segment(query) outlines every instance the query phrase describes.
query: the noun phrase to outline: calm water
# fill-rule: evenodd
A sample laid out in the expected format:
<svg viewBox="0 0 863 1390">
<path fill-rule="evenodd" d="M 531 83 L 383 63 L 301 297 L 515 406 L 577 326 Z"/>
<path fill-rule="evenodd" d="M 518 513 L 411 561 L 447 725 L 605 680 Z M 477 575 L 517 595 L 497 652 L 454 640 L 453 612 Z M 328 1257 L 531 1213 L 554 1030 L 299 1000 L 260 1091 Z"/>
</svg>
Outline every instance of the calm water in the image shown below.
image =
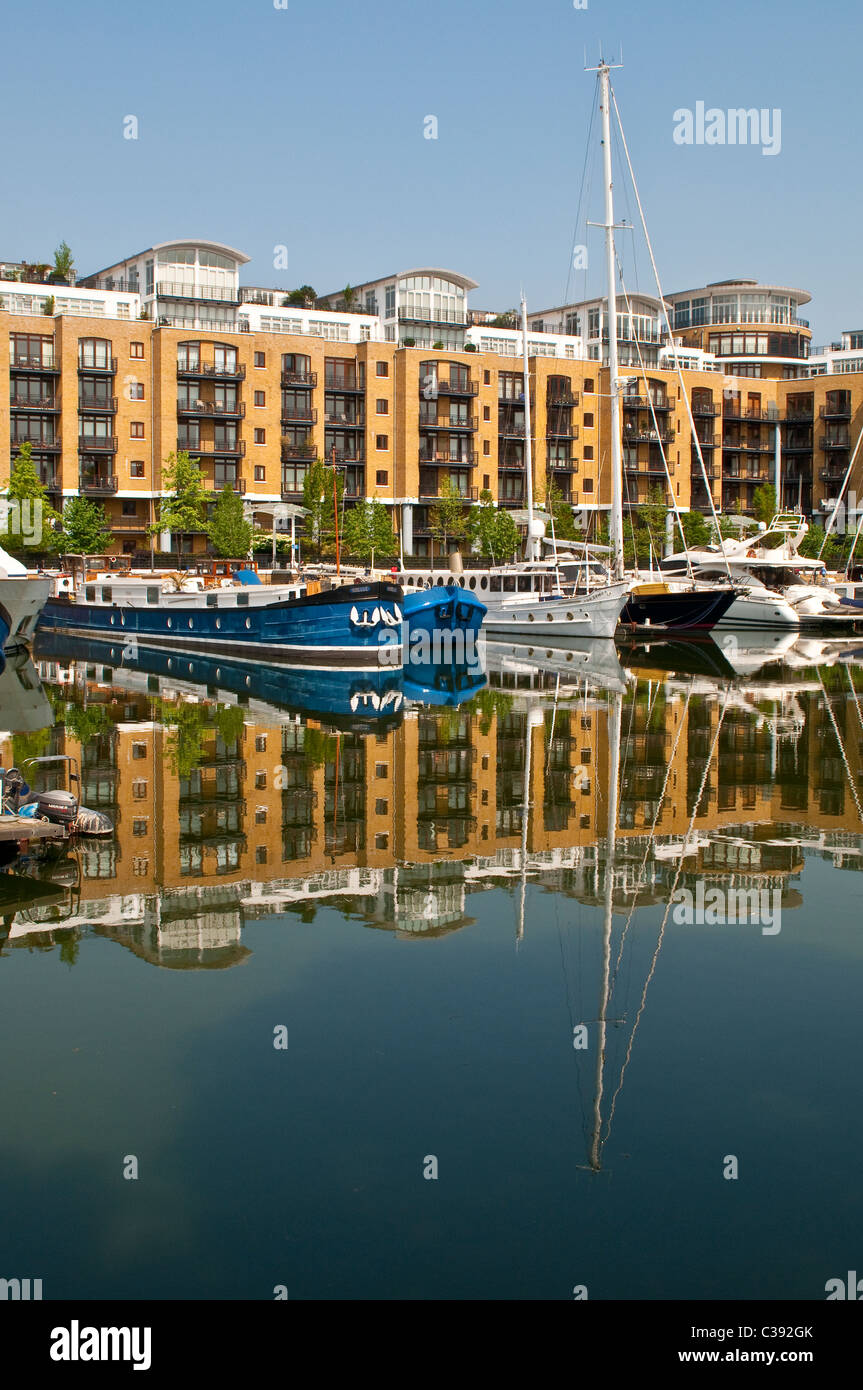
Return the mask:
<svg viewBox="0 0 863 1390">
<path fill-rule="evenodd" d="M 2 765 L 56 752 L 80 759 L 85 803 L 112 816 L 117 836 L 56 854 L 21 858 L 0 875 L 1 1160 L 5 1194 L 0 1275 L 43 1278 L 45 1297 L 270 1299 L 279 1284 L 294 1298 L 571 1298 L 578 1284 L 594 1299 L 823 1298 L 825 1282 L 863 1261 L 861 1061 L 863 670 L 858 657 L 810 643 L 728 665 L 715 649 L 553 654 L 491 653 L 487 681 L 394 689 L 293 688 L 285 675 L 266 685 L 251 671 L 180 662 L 126 670 L 104 650 L 74 661 L 57 648 L 33 666 L 11 665 L 0 679 Z M 704 910 L 734 890 L 757 890 L 744 923 Z"/>
</svg>

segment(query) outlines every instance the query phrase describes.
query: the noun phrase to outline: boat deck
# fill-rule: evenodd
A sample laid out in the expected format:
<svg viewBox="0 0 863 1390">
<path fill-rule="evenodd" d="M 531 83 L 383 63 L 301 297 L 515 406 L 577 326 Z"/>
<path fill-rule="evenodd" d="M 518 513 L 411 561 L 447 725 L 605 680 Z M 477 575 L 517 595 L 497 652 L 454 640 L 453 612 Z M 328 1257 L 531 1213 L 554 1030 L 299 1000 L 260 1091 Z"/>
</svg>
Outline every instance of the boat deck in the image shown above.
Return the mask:
<svg viewBox="0 0 863 1390">
<path fill-rule="evenodd" d="M 64 839 L 66 834 L 62 826 L 34 819 L 12 815 L 1 815 L 0 820 L 0 842 L 24 840 L 43 840 Z"/>
</svg>

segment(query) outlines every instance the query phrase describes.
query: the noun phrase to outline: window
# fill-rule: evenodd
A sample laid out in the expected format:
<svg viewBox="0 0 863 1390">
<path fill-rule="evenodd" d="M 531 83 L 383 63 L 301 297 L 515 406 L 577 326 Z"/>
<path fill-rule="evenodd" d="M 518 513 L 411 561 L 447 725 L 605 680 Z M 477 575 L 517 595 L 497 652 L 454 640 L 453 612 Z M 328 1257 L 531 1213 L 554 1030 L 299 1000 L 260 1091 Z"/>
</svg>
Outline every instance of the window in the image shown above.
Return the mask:
<svg viewBox="0 0 863 1390">
<path fill-rule="evenodd" d="M 255 785 L 256 789 L 265 789 L 267 785 L 267 775 L 266 771 L 258 771 L 255 775 Z"/>
<path fill-rule="evenodd" d="M 378 778 L 386 778 L 388 775 L 388 763 L 375 763 L 375 776 Z"/>
<path fill-rule="evenodd" d="M 375 835 L 375 846 L 376 850 L 386 850 L 388 846 L 389 837 L 387 833 L 381 833 Z"/>
<path fill-rule="evenodd" d="M 592 445 L 585 445 L 583 451 L 585 461 L 592 461 L 594 457 L 594 450 Z"/>
<path fill-rule="evenodd" d="M 378 398 L 376 402 L 376 413 L 380 415 L 385 415 L 389 413 L 389 403 L 386 399 Z"/>
<path fill-rule="evenodd" d="M 380 486 L 388 486 L 388 470 L 376 470 L 376 484 Z"/>
<path fill-rule="evenodd" d="M 266 846 L 256 846 L 256 864 L 266 864 L 268 852 Z"/>
<path fill-rule="evenodd" d="M 257 368 L 264 368 L 266 365 L 266 354 L 261 351 L 256 351 L 254 354 L 254 366 Z"/>
<path fill-rule="evenodd" d="M 255 824 L 265 824 L 267 821 L 267 807 L 257 807 L 255 814 Z"/>
<path fill-rule="evenodd" d="M 145 465 L 143 461 L 136 460 L 130 462 L 130 476 L 133 478 L 145 478 Z"/>
<path fill-rule="evenodd" d="M 594 379 L 586 377 L 583 388 L 585 393 L 593 394 L 595 389 L 594 386 Z"/>
<path fill-rule="evenodd" d="M 128 399 L 132 401 L 143 401 L 145 397 L 144 383 L 136 381 L 127 381 Z"/>
<path fill-rule="evenodd" d="M 111 355 L 111 344 L 108 340 L 100 339 L 79 339 L 79 367 L 101 369 L 111 369 L 113 365 Z"/>
<path fill-rule="evenodd" d="M 483 406 L 483 418 L 484 422 L 490 421 L 490 406 Z"/>
<path fill-rule="evenodd" d="M 122 502 L 122 517 L 137 517 L 137 503 L 133 500 L 124 500 Z"/>
<path fill-rule="evenodd" d="M 256 390 L 254 393 L 254 407 L 265 407 L 265 392 L 261 390 Z"/>
<path fill-rule="evenodd" d="M 584 426 L 586 428 L 594 428 L 594 417 L 593 413 L 585 413 L 583 420 Z"/>
<path fill-rule="evenodd" d="M 131 422 L 130 427 L 130 437 L 134 439 L 144 439 L 145 435 L 145 427 L 143 422 Z"/>
<path fill-rule="evenodd" d="M 135 818 L 133 821 L 132 830 L 133 836 L 139 837 L 147 835 L 148 826 L 148 822 L 147 818 Z"/>
<path fill-rule="evenodd" d="M 130 345 L 130 357 L 140 359 L 144 358 L 144 342 L 132 342 Z"/>
<path fill-rule="evenodd" d="M 389 374 L 389 364 L 385 361 L 376 361 L 376 377 L 387 377 Z"/>
<path fill-rule="evenodd" d="M 266 432 L 264 428 L 254 428 L 254 441 L 255 445 L 263 445 L 266 441 Z"/>
<path fill-rule="evenodd" d="M 375 813 L 377 816 L 388 815 L 388 800 L 381 798 L 377 798 L 375 804 Z"/>
<path fill-rule="evenodd" d="M 483 475 L 483 488 L 489 491 L 490 487 L 490 475 Z"/>
<path fill-rule="evenodd" d="M 267 734 L 256 735 L 254 744 L 256 752 L 266 752 L 267 748 Z"/>
<path fill-rule="evenodd" d="M 486 440 L 483 443 L 483 452 L 484 456 L 490 455 L 491 449 L 490 445 L 490 441 Z"/>
<path fill-rule="evenodd" d="M 132 782 L 132 793 L 133 799 L 140 800 L 146 798 L 148 783 L 146 779 L 138 779 Z"/>
<path fill-rule="evenodd" d="M 146 758 L 148 750 L 148 745 L 144 742 L 136 742 L 138 741 L 132 743 L 132 756 L 133 760 L 143 759 Z"/>
<path fill-rule="evenodd" d="M 133 857 L 133 874 L 136 876 L 145 877 L 149 871 L 149 860 L 145 857 Z"/>
<path fill-rule="evenodd" d="M 382 451 L 388 449 L 388 435 L 384 434 L 376 435 L 376 449 Z"/>
<path fill-rule="evenodd" d="M 593 481 L 590 477 L 585 477 L 582 481 L 582 488 L 584 492 L 593 492 Z"/>
<path fill-rule="evenodd" d="M 491 377 L 490 370 L 486 369 L 484 373 L 483 381 L 484 385 L 490 385 Z"/>
</svg>

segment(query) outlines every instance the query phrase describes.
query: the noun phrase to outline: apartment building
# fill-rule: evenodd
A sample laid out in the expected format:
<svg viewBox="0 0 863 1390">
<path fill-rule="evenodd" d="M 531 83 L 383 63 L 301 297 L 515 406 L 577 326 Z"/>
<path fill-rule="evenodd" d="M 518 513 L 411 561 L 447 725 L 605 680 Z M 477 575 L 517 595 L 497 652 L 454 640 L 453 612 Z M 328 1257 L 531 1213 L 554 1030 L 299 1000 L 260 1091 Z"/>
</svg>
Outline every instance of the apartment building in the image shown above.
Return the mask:
<svg viewBox="0 0 863 1390">
<path fill-rule="evenodd" d="M 198 459 L 212 502 L 227 483 L 245 498 L 249 514 L 267 529 L 280 503 L 302 504 L 304 477 L 315 456 L 340 470 L 346 507 L 375 496 L 391 509 L 395 550 L 422 557 L 432 549 L 431 512 L 447 480 L 471 507 L 485 490 L 524 523 L 527 456 L 531 453 L 535 500 L 543 502 L 549 487 L 582 512 L 604 511 L 611 502 L 610 402 L 605 307 L 600 300 L 532 317 L 528 338 L 531 447 L 528 451 L 521 333 L 485 322 L 467 323 L 470 277 L 428 268 L 358 286 L 348 308 L 337 295 L 313 309 L 290 306 L 280 290 L 238 285 L 244 254 L 214 242 L 165 242 L 67 287 L 0 281 L 0 432 L 8 432 L 10 465 L 27 440 L 54 507 L 79 494 L 104 504 L 118 549 L 131 555 L 149 551 L 167 457 L 182 448 Z M 641 297 L 617 306 L 625 372 L 621 409 L 625 502 L 635 506 L 666 487 L 666 466 L 678 507 L 708 507 L 708 489 L 718 509 L 750 511 L 757 486 L 779 479 L 782 503 L 822 517 L 838 491 L 863 421 L 863 334 L 845 333 L 841 344 L 808 356 L 809 330 L 795 314 L 808 295 L 742 281 L 707 287 L 708 295 L 669 296 L 683 368 L 684 392 L 660 326 L 660 302 Z M 706 324 L 691 324 L 694 302 L 707 297 Z M 851 479 L 850 491 L 861 497 L 863 475 Z M 733 312 L 741 323 L 711 324 Z M 452 328 L 453 344 L 437 335 Z"/>
</svg>

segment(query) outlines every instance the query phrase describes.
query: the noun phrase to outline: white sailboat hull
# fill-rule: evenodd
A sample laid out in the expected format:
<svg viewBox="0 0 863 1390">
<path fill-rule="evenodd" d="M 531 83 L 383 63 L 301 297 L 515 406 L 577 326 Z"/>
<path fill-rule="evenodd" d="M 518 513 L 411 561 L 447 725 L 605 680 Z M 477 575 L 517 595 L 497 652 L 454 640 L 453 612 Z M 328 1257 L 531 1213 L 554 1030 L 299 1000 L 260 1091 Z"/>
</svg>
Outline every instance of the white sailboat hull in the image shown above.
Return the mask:
<svg viewBox="0 0 863 1390">
<path fill-rule="evenodd" d="M 778 629 L 799 629 L 800 617 L 788 602 L 778 595 L 765 590 L 763 594 L 749 592 L 738 596 L 727 611 L 714 627 L 713 632 L 742 630 L 747 631 L 774 631 Z"/>
<path fill-rule="evenodd" d="M 579 637 L 612 638 L 632 586 L 627 583 L 618 583 L 580 596 L 540 601 L 534 596 L 517 596 L 490 605 L 483 627 L 489 633 L 528 637 L 553 644 L 557 637 Z"/>
</svg>

